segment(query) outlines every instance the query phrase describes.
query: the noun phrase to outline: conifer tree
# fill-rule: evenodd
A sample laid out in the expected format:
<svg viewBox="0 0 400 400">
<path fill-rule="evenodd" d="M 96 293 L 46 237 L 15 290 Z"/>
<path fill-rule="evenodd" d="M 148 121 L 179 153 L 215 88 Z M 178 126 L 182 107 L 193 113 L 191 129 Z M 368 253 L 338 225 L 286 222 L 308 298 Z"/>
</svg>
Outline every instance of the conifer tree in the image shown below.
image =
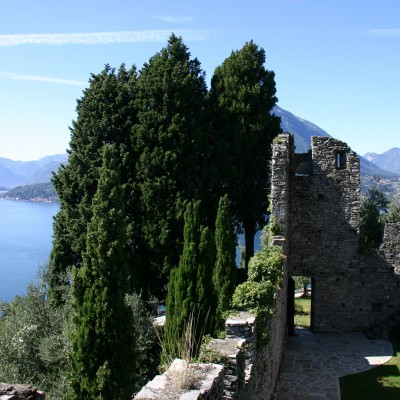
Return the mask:
<svg viewBox="0 0 400 400">
<path fill-rule="evenodd" d="M 82 254 L 85 250 L 87 227 L 92 215 L 92 201 L 97 188 L 101 163 L 101 149 L 106 144 L 115 143 L 121 171 L 121 179 L 125 187 L 125 199 L 126 211 L 129 217 L 130 225 L 128 232 L 128 241 L 131 248 L 135 247 L 137 227 L 136 220 L 138 219 L 134 205 L 136 201 L 136 190 L 134 185 L 135 169 L 134 156 L 131 139 L 131 130 L 136 120 L 136 114 L 134 106 L 137 76 L 135 67 L 127 71 L 123 64 L 117 72 L 107 64 L 101 73 L 91 75 L 88 88 L 84 90 L 83 97 L 77 101 L 77 118 L 72 125 L 68 164 L 61 167 L 58 172 L 53 178 L 53 182 L 60 200 L 60 210 L 55 219 L 54 225 L 53 246 L 51 257 L 52 280 L 51 287 L 57 288 L 59 274 L 64 272 L 69 267 L 74 266 L 79 267 L 82 262 Z M 49 294 L 54 298 L 55 302 L 59 301 L 57 294 L 53 292 Z"/>
<path fill-rule="evenodd" d="M 169 356 L 182 356 L 179 352 L 184 347 L 182 342 L 188 339 L 188 334 L 191 335 L 190 343 L 189 356 L 195 355 L 199 349 L 202 335 L 212 333 L 212 317 L 214 313 L 215 301 L 213 301 L 212 273 L 215 259 L 213 236 L 208 228 L 201 227 L 199 217 L 199 210 L 200 202 L 187 204 L 185 213 L 184 236 L 183 250 L 178 267 L 171 271 L 166 304 L 167 313 L 164 334 L 164 344 L 166 352 Z"/>
<path fill-rule="evenodd" d="M 196 287 L 197 315 L 200 322 L 198 329 L 202 330 L 205 334 L 214 334 L 214 326 L 217 301 L 213 285 L 213 273 L 215 262 L 216 253 L 215 246 L 215 238 L 211 231 L 208 227 L 202 227 L 200 235 L 199 254 Z"/>
<path fill-rule="evenodd" d="M 149 263 L 147 270 L 149 284 L 155 293 L 160 293 L 169 275 L 171 268 L 178 264 L 182 249 L 183 216 L 186 203 L 193 200 L 206 198 L 205 194 L 208 177 L 206 100 L 207 92 L 204 76 L 199 61 L 191 58 L 188 50 L 181 38 L 171 35 L 167 46 L 149 60 L 141 70 L 137 86 L 138 90 L 137 95 L 138 123 L 134 130 L 134 138 L 136 145 L 136 150 L 139 155 L 137 176 L 141 194 L 141 215 L 143 222 L 144 243 L 147 247 L 146 259 Z"/>
<path fill-rule="evenodd" d="M 72 367 L 71 378 L 72 398 L 78 400 L 126 400 L 131 398 L 133 389 L 131 380 L 135 362 L 132 350 L 131 314 L 125 303 L 125 297 L 128 287 L 128 255 L 126 243 L 126 217 L 118 163 L 117 145 L 106 145 L 103 150 L 102 165 L 99 174 L 98 188 L 93 199 L 93 214 L 87 230 L 86 250 L 83 256 L 83 266 L 79 269 L 75 269 L 73 288 L 74 300 L 74 319 L 75 329 L 72 341 L 72 350 L 71 361 Z"/>
<path fill-rule="evenodd" d="M 219 190 L 221 195 L 228 194 L 232 205 L 232 214 L 238 232 L 245 231 L 245 267 L 254 253 L 254 236 L 257 230 L 262 228 L 265 224 L 265 216 L 267 212 L 267 199 L 269 182 L 268 169 L 272 140 L 280 131 L 280 118 L 270 114 L 271 110 L 277 102 L 274 73 L 265 68 L 265 51 L 251 41 L 244 45 L 242 49 L 233 52 L 215 71 L 211 81 L 210 99 L 213 116 L 213 129 L 215 133 L 215 160 L 219 174 Z"/>
<path fill-rule="evenodd" d="M 199 203 L 188 203 L 185 211 L 184 238 L 183 250 L 178 267 L 171 271 L 166 304 L 166 322 L 164 332 L 164 344 L 166 352 L 171 356 L 178 356 L 179 348 L 185 334 L 185 329 L 191 318 L 193 318 L 197 307 L 196 296 L 196 283 L 198 262 L 199 258 L 198 249 L 200 234 L 199 207 Z"/>
<path fill-rule="evenodd" d="M 213 283 L 217 302 L 216 311 L 216 329 L 223 329 L 223 312 L 230 308 L 233 293 L 235 288 L 236 272 L 236 265 L 235 258 L 236 248 L 229 203 L 228 196 L 220 198 L 216 223 L 215 239 L 216 245 L 216 258 L 215 267 L 213 273 Z"/>
</svg>

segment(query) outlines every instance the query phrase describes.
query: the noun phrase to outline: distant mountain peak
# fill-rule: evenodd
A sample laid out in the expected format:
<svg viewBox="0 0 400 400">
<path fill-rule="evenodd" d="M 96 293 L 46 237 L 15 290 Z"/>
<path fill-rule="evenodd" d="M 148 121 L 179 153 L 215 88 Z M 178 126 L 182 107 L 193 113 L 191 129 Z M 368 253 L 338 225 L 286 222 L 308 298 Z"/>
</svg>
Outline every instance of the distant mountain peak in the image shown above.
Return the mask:
<svg viewBox="0 0 400 400">
<path fill-rule="evenodd" d="M 296 151 L 298 153 L 306 153 L 311 147 L 311 136 L 324 136 L 333 137 L 325 131 L 313 123 L 297 116 L 285 110 L 278 106 L 275 106 L 271 113 L 281 117 L 281 128 L 285 131 L 293 134 L 294 136 Z M 381 166 L 374 161 L 368 158 L 360 156 L 360 166 L 362 175 L 370 175 L 368 176 L 378 175 L 383 178 L 395 178 L 400 172 L 395 172 Z M 398 152 L 400 158 L 400 148 Z M 367 153 L 371 155 L 375 153 Z"/>
<path fill-rule="evenodd" d="M 46 156 L 38 160 L 30 161 L 16 161 L 9 159 L 0 157 L 0 186 L 10 188 L 29 184 L 44 183 L 50 182 L 52 171 L 56 171 L 62 163 L 66 163 L 68 159 L 68 155 L 66 154 L 59 154 Z"/>
<path fill-rule="evenodd" d="M 394 147 L 380 154 L 373 152 L 369 152 L 364 155 L 364 157 L 381 168 L 387 171 L 394 172 L 392 173 L 400 174 L 400 148 Z"/>
</svg>

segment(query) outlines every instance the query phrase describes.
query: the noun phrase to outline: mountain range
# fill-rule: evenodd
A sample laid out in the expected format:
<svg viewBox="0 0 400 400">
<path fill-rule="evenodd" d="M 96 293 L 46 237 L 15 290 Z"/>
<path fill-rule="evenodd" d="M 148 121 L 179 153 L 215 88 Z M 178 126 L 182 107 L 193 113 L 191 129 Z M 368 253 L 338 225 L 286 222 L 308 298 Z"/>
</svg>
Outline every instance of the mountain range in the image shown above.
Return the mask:
<svg viewBox="0 0 400 400">
<path fill-rule="evenodd" d="M 276 115 L 281 117 L 281 128 L 287 132 L 293 133 L 295 142 L 296 152 L 301 153 L 307 152 L 311 147 L 311 136 L 324 136 L 333 137 L 316 125 L 293 114 L 277 106 L 275 106 L 272 112 Z M 400 173 L 400 158 L 398 158 L 398 170 L 387 168 L 388 163 L 384 163 L 386 153 L 392 154 L 393 149 L 392 149 L 382 155 L 382 159 L 379 159 L 379 163 L 375 161 L 372 157 L 363 157 L 358 154 L 360 158 L 360 165 L 361 175 L 375 176 L 379 176 L 380 178 L 391 179 L 398 177 Z M 400 157 L 400 149 L 397 149 L 398 152 Z M 366 153 L 370 155 L 376 153 Z"/>
<path fill-rule="evenodd" d="M 392 172 L 400 175 L 400 148 L 395 147 L 381 154 L 378 154 L 373 152 L 365 153 L 364 158 L 378 166 L 384 170 Z"/>
<path fill-rule="evenodd" d="M 58 154 L 45 157 L 35 161 L 14 161 L 10 159 L 0 157 L 0 186 L 8 188 L 33 184 L 50 182 L 52 171 L 57 171 L 61 163 L 66 163 L 68 158 L 68 154 Z"/>
<path fill-rule="evenodd" d="M 0 187 L 12 188 L 16 186 L 50 182 L 52 171 L 57 171 L 61 163 L 66 163 L 68 158 L 68 154 L 59 154 L 48 156 L 35 161 L 29 161 L 25 162 L 12 160 L 4 158 L 0 158 Z M 332 137 L 328 133 L 313 123 L 303 119 L 277 106 L 275 106 L 272 112 L 276 115 L 281 117 L 281 126 L 283 130 L 294 134 L 296 151 L 300 153 L 307 152 L 311 147 L 311 136 L 325 136 Z M 364 157 L 360 156 L 361 171 L 361 175 L 368 176 L 378 176 L 381 178 L 389 179 L 398 178 L 400 173 L 400 148 L 394 148 L 382 154 L 371 153 L 367 153 Z"/>
</svg>

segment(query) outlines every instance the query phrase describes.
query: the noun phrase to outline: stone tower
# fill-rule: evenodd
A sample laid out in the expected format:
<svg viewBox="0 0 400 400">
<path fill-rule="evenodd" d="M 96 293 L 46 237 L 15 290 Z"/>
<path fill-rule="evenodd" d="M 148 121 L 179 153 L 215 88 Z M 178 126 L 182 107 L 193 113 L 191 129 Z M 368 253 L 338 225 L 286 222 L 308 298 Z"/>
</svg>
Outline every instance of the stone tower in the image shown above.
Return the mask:
<svg viewBox="0 0 400 400">
<path fill-rule="evenodd" d="M 367 254 L 359 254 L 360 181 L 360 162 L 358 156 L 344 142 L 328 137 L 312 137 L 312 149 L 307 153 L 295 154 L 292 135 L 286 133 L 278 136 L 273 146 L 271 203 L 272 213 L 272 223 L 279 225 L 285 236 L 285 251 L 290 276 L 302 275 L 312 278 L 312 330 L 324 332 L 340 332 L 364 329 L 372 323 L 378 322 L 388 314 L 400 308 L 400 276 L 399 265 L 393 265 L 393 245 L 399 251 L 398 226 L 392 227 L 387 231 L 392 233 L 386 238 L 380 251 L 373 251 Z M 388 253 L 391 248 L 391 261 Z"/>
</svg>

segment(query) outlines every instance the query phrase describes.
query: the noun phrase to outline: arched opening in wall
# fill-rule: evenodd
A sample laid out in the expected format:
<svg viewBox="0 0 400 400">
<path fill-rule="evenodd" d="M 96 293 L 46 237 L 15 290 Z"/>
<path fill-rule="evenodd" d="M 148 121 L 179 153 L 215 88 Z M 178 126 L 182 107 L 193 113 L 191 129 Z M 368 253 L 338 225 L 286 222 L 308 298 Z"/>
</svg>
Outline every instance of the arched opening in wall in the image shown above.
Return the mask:
<svg viewBox="0 0 400 400">
<path fill-rule="evenodd" d="M 312 330 L 313 326 L 312 322 L 313 298 L 313 293 L 315 289 L 315 284 L 314 280 L 307 276 L 294 276 L 289 278 L 288 293 L 288 332 L 291 336 L 295 334 L 295 329 L 303 329 Z"/>
</svg>

